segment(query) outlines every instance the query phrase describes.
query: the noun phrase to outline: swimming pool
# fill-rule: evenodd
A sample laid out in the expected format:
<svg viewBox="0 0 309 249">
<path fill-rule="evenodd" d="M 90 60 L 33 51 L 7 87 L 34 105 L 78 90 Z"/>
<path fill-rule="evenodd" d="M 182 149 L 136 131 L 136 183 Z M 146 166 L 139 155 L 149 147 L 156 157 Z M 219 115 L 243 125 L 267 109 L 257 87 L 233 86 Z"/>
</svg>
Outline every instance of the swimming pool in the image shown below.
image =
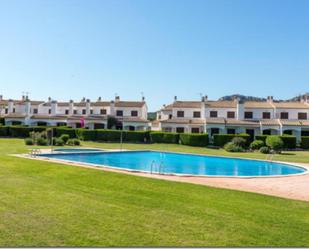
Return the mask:
<svg viewBox="0 0 309 249">
<path fill-rule="evenodd" d="M 253 177 L 262 176 L 277 176 L 292 175 L 304 173 L 308 170 L 300 167 L 282 163 L 270 162 L 255 160 L 232 158 L 198 155 L 150 151 L 131 151 L 129 152 L 104 152 L 100 153 L 48 154 L 42 154 L 41 156 L 50 158 L 76 162 L 80 162 L 93 165 L 105 167 L 110 167 L 127 170 L 147 172 L 167 174 L 193 175 L 206 176 L 240 176 Z"/>
<path fill-rule="evenodd" d="M 89 152 L 100 152 L 104 151 L 99 149 L 85 148 L 61 148 L 57 149 L 54 149 L 54 152 L 58 152 L 73 153 Z"/>
</svg>

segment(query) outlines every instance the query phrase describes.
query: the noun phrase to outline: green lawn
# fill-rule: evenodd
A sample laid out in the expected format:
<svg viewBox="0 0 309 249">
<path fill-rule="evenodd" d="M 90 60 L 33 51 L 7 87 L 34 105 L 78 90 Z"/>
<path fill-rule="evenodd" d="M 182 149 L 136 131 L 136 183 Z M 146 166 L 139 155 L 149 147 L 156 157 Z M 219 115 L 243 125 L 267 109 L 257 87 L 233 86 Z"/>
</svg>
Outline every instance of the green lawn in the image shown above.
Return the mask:
<svg viewBox="0 0 309 249">
<path fill-rule="evenodd" d="M 294 201 L 250 193 L 206 187 L 197 185 L 159 180 L 101 171 L 13 157 L 7 154 L 25 152 L 27 148 L 20 139 L 0 139 L 0 246 L 194 246 L 309 246 L 309 202 Z M 125 145 L 126 148 L 145 149 L 159 149 L 227 155 L 224 151 L 203 149 L 172 145 Z M 300 152 L 295 155 L 285 155 L 281 159 L 303 162 L 309 159 L 309 153 Z M 84 143 L 84 145 L 112 148 L 120 145 L 106 144 Z M 262 155 L 251 153 L 244 156 L 257 157 Z"/>
</svg>

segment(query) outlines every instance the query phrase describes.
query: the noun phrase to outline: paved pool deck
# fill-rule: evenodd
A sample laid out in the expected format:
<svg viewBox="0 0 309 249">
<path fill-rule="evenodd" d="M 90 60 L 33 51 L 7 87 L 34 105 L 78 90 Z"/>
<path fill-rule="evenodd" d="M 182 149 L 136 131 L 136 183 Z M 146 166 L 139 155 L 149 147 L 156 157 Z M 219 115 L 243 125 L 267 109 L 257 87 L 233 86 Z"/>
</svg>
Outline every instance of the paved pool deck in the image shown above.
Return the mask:
<svg viewBox="0 0 309 249">
<path fill-rule="evenodd" d="M 55 163 L 81 167 L 107 171 L 116 172 L 139 176 L 158 179 L 204 185 L 214 187 L 230 189 L 258 193 L 291 199 L 309 201 L 309 173 L 305 174 L 293 176 L 267 177 L 248 177 L 244 178 L 230 177 L 212 177 L 186 176 L 166 175 L 162 175 L 122 170 L 99 166 L 89 165 L 77 162 L 69 162 L 56 159 L 37 157 L 30 157 L 27 153 L 22 155 L 14 155 L 16 156 L 36 160 L 41 160 Z M 294 165 L 303 167 L 309 170 L 309 164 L 297 163 L 290 163 Z"/>
</svg>

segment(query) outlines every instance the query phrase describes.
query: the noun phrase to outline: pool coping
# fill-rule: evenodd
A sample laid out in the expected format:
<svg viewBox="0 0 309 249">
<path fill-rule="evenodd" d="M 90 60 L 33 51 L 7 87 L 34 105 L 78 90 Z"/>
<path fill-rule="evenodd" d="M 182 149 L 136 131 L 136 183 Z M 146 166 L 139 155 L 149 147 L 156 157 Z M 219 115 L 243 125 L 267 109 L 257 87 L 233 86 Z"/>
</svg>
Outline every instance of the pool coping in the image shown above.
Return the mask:
<svg viewBox="0 0 309 249">
<path fill-rule="evenodd" d="M 303 164 L 287 162 L 279 161 L 275 160 L 275 161 L 268 160 L 237 157 L 221 156 L 204 154 L 200 154 L 180 152 L 176 152 L 155 150 L 102 150 L 103 151 L 99 151 L 73 152 L 63 152 L 57 153 L 53 152 L 47 153 L 43 153 L 35 157 L 31 156 L 28 154 L 18 154 L 13 156 L 17 156 L 29 159 L 34 159 L 69 165 L 75 165 L 77 166 L 98 169 L 108 169 L 119 172 L 141 173 L 142 174 L 168 176 L 187 177 L 218 178 L 246 179 L 259 178 L 277 178 L 299 176 L 309 174 L 309 164 L 305 166 Z M 108 165 L 98 164 L 83 162 L 61 159 L 46 157 L 43 156 L 46 154 L 54 155 L 73 154 L 88 154 L 111 153 L 120 153 L 123 152 L 158 152 L 176 154 L 202 156 L 222 158 L 233 159 L 237 159 L 253 161 L 258 161 L 274 163 L 278 163 L 299 168 L 306 170 L 301 173 L 283 175 L 257 176 L 237 176 L 215 175 L 201 175 L 189 174 L 169 173 L 165 173 L 153 172 L 141 170 L 137 170 L 126 168 L 121 168 L 113 166 Z"/>
</svg>

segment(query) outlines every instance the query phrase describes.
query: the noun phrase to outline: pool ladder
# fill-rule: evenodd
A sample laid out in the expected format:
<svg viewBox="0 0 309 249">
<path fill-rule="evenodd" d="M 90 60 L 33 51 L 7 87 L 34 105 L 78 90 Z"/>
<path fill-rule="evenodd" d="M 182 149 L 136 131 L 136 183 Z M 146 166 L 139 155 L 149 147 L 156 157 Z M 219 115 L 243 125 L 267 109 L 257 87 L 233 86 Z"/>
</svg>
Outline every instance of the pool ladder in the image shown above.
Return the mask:
<svg viewBox="0 0 309 249">
<path fill-rule="evenodd" d="M 270 154 L 268 154 L 266 158 L 266 160 L 267 160 L 271 162 L 273 161 L 274 154 L 272 153 Z"/>
<path fill-rule="evenodd" d="M 150 174 L 163 174 L 164 172 L 164 164 L 162 160 L 160 163 L 161 164 L 156 164 L 156 162 L 157 161 L 153 160 L 150 166 Z"/>
<path fill-rule="evenodd" d="M 41 150 L 39 149 L 32 149 L 29 154 L 31 157 L 35 157 L 40 154 L 41 154 Z"/>
</svg>

